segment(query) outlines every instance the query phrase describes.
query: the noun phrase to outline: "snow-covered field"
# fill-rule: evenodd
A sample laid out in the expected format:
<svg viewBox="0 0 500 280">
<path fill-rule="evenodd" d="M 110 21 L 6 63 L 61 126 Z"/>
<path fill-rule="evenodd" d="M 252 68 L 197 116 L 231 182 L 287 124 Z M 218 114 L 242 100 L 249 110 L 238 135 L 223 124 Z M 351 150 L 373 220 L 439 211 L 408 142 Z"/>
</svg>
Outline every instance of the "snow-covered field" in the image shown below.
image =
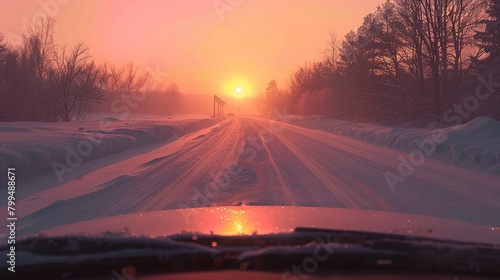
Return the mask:
<svg viewBox="0 0 500 280">
<path fill-rule="evenodd" d="M 375 124 L 357 123 L 331 119 L 324 116 L 310 116 L 306 117 L 296 116 L 288 116 L 281 118 L 286 122 L 308 128 L 317 129 L 363 141 L 372 144 L 393 148 L 410 153 L 416 151 L 423 151 L 425 156 L 467 168 L 479 170 L 493 174 L 500 175 L 500 121 L 485 117 L 476 118 L 468 123 L 444 128 L 437 127 L 421 128 L 413 128 L 401 126 L 383 126 Z"/>
<path fill-rule="evenodd" d="M 87 121 L 60 123 L 20 122 L 12 123 L 0 122 L 0 170 L 4 170 L 8 167 L 17 167 L 18 174 L 23 178 L 31 177 L 52 171 L 57 176 L 57 171 L 64 173 L 64 168 L 72 168 L 86 161 L 97 159 L 137 147 L 145 147 L 163 142 L 174 137 L 181 135 L 218 122 L 202 115 L 180 115 L 160 118 L 147 115 L 135 115 L 122 118 L 118 115 L 98 115 Z"/>
<path fill-rule="evenodd" d="M 35 233 L 71 223 L 126 214 L 171 209 L 211 206 L 248 205 L 308 206 L 376 210 L 454 219 L 475 224 L 500 226 L 500 194 L 498 170 L 498 123 L 487 119 L 480 119 L 457 128 L 444 129 L 442 134 L 432 134 L 432 130 L 403 128 L 335 122 L 319 117 L 288 117 L 289 124 L 253 117 L 211 119 L 206 116 L 167 118 L 139 118 L 119 119 L 108 116 L 84 122 L 50 124 L 40 123 L 0 123 L 0 168 L 15 165 L 19 169 L 16 196 L 20 235 Z M 440 140 L 448 138 L 437 146 L 434 152 L 419 158 L 413 145 L 414 141 Z M 102 122 L 114 126 L 110 129 L 103 129 Z M 421 152 L 431 151 L 429 143 Z M 53 162 L 59 162 L 56 172 L 53 168 Z M 100 136 L 100 142 L 88 138 Z M 7 203 L 0 200 L 0 208 Z M 93 147 L 88 155 L 87 147 Z M 68 145 L 74 152 L 68 151 Z"/>
</svg>

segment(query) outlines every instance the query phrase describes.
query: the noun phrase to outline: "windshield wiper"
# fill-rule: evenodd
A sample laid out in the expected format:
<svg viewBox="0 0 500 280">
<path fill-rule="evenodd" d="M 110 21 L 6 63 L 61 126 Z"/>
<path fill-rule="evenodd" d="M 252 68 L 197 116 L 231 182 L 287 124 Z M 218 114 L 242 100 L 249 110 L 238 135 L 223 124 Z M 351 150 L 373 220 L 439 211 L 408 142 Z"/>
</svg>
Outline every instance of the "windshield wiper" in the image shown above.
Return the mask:
<svg viewBox="0 0 500 280">
<path fill-rule="evenodd" d="M 500 276 L 500 245 L 478 243 L 396 234 L 377 233 L 356 231 L 304 228 L 295 228 L 295 234 L 303 240 L 311 240 L 306 246 L 295 248 L 267 248 L 254 252 L 240 254 L 240 261 L 250 264 L 257 263 L 267 268 L 284 265 L 283 259 L 299 264 L 308 258 L 319 269 L 345 268 L 368 269 L 386 269 L 406 271 L 453 273 L 476 275 Z"/>
<path fill-rule="evenodd" d="M 470 245 L 499 248 L 500 244 L 495 245 L 486 243 L 469 242 L 457 240 L 436 238 L 405 234 L 387 233 L 348 230 L 326 229 L 319 228 L 297 227 L 294 232 L 306 235 L 311 234 L 315 236 L 320 235 L 335 236 L 336 238 L 340 238 L 345 241 L 353 242 L 371 240 L 371 241 L 380 240 L 407 241 L 412 241 L 416 242 L 421 241 L 433 242 L 441 244 Z"/>
<path fill-rule="evenodd" d="M 174 240 L 208 246 L 215 242 L 220 250 L 225 251 L 224 258 L 230 260 L 236 260 L 240 266 L 243 262 L 244 267 L 264 269 L 274 269 L 278 267 L 286 267 L 292 264 L 300 264 L 305 259 L 317 256 L 324 261 L 317 261 L 318 269 L 346 268 L 387 269 L 407 271 L 456 273 L 478 275 L 500 275 L 500 246 L 490 244 L 441 239 L 399 234 L 365 232 L 361 231 L 335 230 L 298 227 L 290 234 L 272 234 L 256 236 L 232 236 L 198 235 L 195 240 L 188 235 L 170 236 Z"/>
<path fill-rule="evenodd" d="M 146 271 L 150 273 L 161 270 L 170 269 L 176 270 L 186 265 L 191 269 L 205 270 L 214 268 L 214 260 L 220 258 L 221 253 L 211 248 L 194 244 L 188 244 L 174 241 L 168 238 L 128 237 L 113 235 L 109 236 L 78 236 L 56 237 L 29 237 L 16 242 L 16 279 L 57 279 L 61 278 L 70 279 L 80 277 L 91 277 L 105 274 L 108 280 L 112 272 L 129 265 L 133 266 L 142 272 Z M 0 252 L 3 256 L 8 253 L 9 244 L 0 247 Z M 2 275 L 7 271 L 6 263 L 1 263 Z"/>
<path fill-rule="evenodd" d="M 261 235 L 224 236 L 189 233 L 157 238 L 106 235 L 102 236 L 30 237 L 19 241 L 16 245 L 18 269 L 15 276 L 55 278 L 63 275 L 67 278 L 92 275 L 109 275 L 110 271 L 119 269 L 132 264 L 140 275 L 155 273 L 224 269 L 288 270 L 291 266 L 303 264 L 304 260 L 313 261 L 318 270 L 375 269 L 406 272 L 411 271 L 433 273 L 452 273 L 491 276 L 500 276 L 500 246 L 393 234 L 306 228 L 298 228 L 292 233 L 282 233 Z M 7 253 L 8 245 L 0 247 L 1 254 Z"/>
</svg>

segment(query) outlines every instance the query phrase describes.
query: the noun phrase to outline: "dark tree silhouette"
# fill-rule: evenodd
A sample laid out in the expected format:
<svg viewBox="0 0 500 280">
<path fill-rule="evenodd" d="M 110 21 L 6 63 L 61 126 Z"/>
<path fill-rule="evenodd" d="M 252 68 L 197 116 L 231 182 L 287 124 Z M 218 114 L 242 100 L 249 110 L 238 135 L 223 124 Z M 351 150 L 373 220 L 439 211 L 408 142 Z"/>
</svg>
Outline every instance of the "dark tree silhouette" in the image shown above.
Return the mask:
<svg viewBox="0 0 500 280">
<path fill-rule="evenodd" d="M 481 23 L 485 25 L 485 31 L 477 31 L 475 38 L 480 41 L 479 45 L 483 48 L 485 53 L 488 55 L 482 62 L 490 67 L 495 66 L 500 67 L 500 4 L 500 0 L 488 0 L 488 8 L 486 12 L 489 18 L 482 20 Z"/>
</svg>

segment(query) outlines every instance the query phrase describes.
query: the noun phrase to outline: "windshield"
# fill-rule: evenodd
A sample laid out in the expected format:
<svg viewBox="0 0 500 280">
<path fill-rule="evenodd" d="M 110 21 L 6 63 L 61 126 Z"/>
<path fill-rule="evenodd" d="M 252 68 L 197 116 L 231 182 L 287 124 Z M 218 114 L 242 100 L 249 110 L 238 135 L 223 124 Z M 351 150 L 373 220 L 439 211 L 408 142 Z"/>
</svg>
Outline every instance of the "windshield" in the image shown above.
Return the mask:
<svg viewBox="0 0 500 280">
<path fill-rule="evenodd" d="M 445 239 L 449 241 L 500 244 L 500 5 L 496 0 L 447 0 L 263 1 L 214 1 L 22 0 L 2 3 L 0 10 L 0 166 L 1 246 L 12 254 L 21 240 L 76 236 L 100 236 L 107 240 L 117 236 L 169 236 L 188 233 L 229 236 L 295 233 L 296 228 L 343 230 Z M 23 256 L 18 250 L 8 267 L 22 270 Z"/>
</svg>

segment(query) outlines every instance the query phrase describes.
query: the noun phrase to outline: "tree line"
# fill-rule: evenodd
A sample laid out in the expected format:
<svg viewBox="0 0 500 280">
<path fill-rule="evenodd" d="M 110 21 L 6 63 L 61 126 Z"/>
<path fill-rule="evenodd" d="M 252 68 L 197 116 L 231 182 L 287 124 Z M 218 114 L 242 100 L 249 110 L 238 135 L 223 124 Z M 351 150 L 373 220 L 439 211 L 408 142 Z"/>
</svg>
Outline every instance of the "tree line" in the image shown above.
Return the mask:
<svg viewBox="0 0 500 280">
<path fill-rule="evenodd" d="M 320 114 L 342 119 L 357 121 L 374 121 L 390 123 L 425 123 L 429 121 L 448 123 L 454 113 L 461 113 L 466 120 L 476 116 L 488 116 L 500 119 L 500 94 L 494 94 L 485 102 L 479 104 L 467 97 L 474 94 L 480 84 L 484 84 L 483 89 L 500 91 L 500 0 L 388 0 L 374 12 L 366 16 L 362 25 L 356 30 L 350 31 L 340 42 L 334 34 L 330 34 L 329 43 L 324 60 L 299 67 L 290 77 L 289 86 L 279 90 L 275 80 L 270 81 L 261 102 L 261 110 L 266 113 L 273 109 L 285 110 L 289 113 L 308 115 Z"/>
<path fill-rule="evenodd" d="M 54 19 L 46 18 L 30 26 L 25 34 L 21 45 L 12 46 L 6 43 L 4 37 L 0 33 L 0 121 L 38 121 L 55 122 L 87 119 L 96 113 L 116 113 L 120 114 L 139 113 L 159 114 L 192 113 L 201 108 L 196 107 L 201 96 L 195 95 L 186 95 L 181 93 L 177 85 L 153 82 L 150 74 L 133 63 L 122 66 L 117 66 L 107 63 L 97 63 L 89 48 L 82 43 L 72 47 L 57 45 L 54 41 Z M 208 100 L 204 109 L 208 114 L 210 107 L 210 103 Z"/>
</svg>

